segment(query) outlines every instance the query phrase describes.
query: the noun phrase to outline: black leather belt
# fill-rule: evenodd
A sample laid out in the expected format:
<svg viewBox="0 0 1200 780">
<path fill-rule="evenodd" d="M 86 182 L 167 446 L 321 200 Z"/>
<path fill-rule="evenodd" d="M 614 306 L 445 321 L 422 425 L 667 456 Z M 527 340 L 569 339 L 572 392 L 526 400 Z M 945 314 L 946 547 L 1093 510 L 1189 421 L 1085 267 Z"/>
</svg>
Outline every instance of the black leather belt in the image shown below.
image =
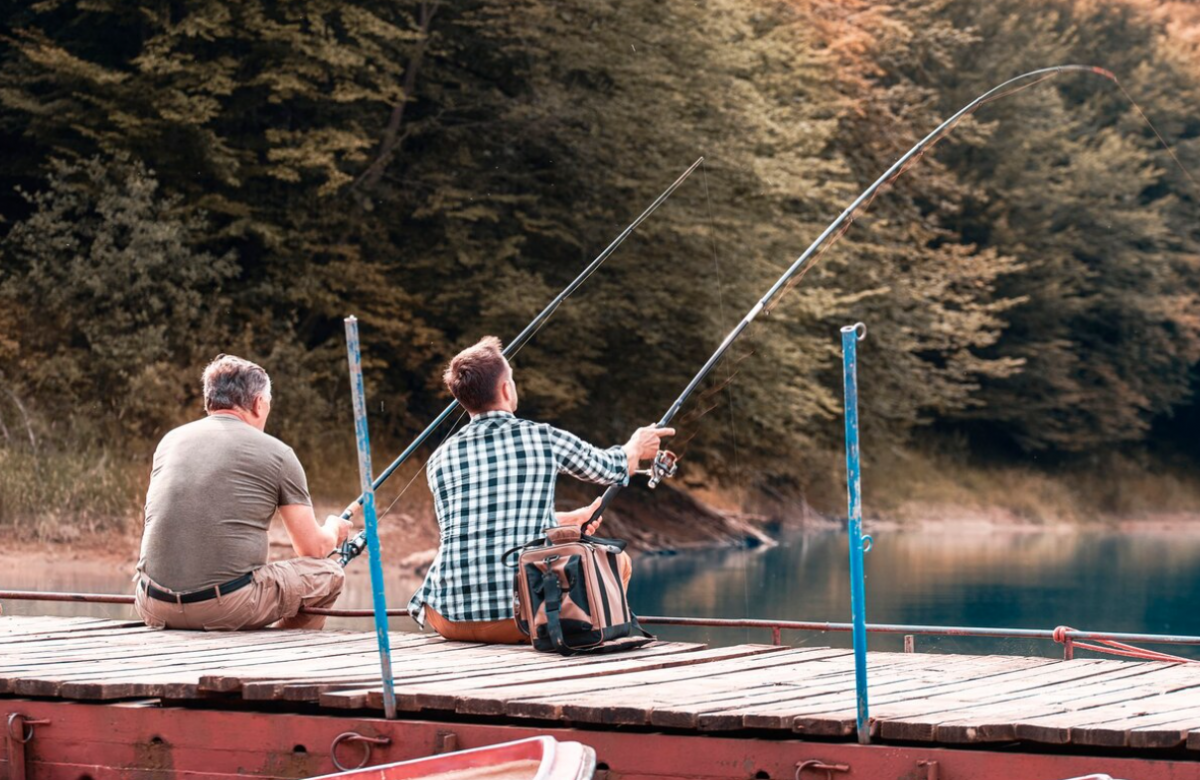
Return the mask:
<svg viewBox="0 0 1200 780">
<path fill-rule="evenodd" d="M 253 573 L 247 573 L 227 582 L 208 588 L 186 593 L 174 593 L 160 589 L 143 578 L 140 583 L 148 596 L 163 602 L 187 604 L 210 600 L 220 595 L 228 595 L 247 586 L 253 581 Z"/>
</svg>

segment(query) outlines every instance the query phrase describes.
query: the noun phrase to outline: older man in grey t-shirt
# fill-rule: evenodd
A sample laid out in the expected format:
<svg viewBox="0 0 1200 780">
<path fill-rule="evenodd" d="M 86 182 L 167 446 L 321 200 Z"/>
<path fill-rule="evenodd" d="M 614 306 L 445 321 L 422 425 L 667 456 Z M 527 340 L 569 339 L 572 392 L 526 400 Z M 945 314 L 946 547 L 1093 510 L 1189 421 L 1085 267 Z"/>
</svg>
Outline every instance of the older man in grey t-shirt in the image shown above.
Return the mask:
<svg viewBox="0 0 1200 780">
<path fill-rule="evenodd" d="M 217 630 L 255 629 L 273 624 L 282 628 L 322 628 L 325 617 L 299 613 L 303 606 L 326 607 L 336 601 L 345 578 L 341 566 L 323 556 L 346 539 L 351 524 L 334 515 L 317 524 L 303 469 L 292 449 L 263 430 L 271 407 L 270 379 L 261 367 L 239 358 L 221 355 L 206 368 L 203 379 L 206 417 L 168 432 L 156 449 L 147 497 L 135 608 L 147 625 L 163 628 Z M 268 564 L 268 527 L 278 509 L 298 557 Z"/>
</svg>

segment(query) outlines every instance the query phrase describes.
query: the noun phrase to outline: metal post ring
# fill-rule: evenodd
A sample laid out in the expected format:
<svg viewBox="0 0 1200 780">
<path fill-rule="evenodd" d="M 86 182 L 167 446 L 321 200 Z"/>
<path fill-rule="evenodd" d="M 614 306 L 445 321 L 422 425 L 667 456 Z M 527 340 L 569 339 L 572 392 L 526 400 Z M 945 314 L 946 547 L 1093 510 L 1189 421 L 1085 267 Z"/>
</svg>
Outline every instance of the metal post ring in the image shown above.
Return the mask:
<svg viewBox="0 0 1200 780">
<path fill-rule="evenodd" d="M 873 548 L 873 540 L 872 536 L 868 535 L 862 535 L 863 553 L 869 553 Z"/>
<path fill-rule="evenodd" d="M 854 332 L 856 335 L 856 340 L 861 341 L 865 339 L 866 333 L 867 331 L 865 323 L 860 321 L 850 326 L 845 326 L 841 328 L 842 333 Z"/>
<path fill-rule="evenodd" d="M 34 727 L 40 725 L 49 725 L 50 721 L 45 719 L 28 719 L 19 713 L 12 713 L 9 717 L 7 722 L 8 734 L 13 741 L 22 744 L 26 744 L 34 738 Z M 20 731 L 14 731 L 14 725 L 19 729 L 22 725 L 24 726 L 23 733 Z"/>
<path fill-rule="evenodd" d="M 846 764 L 832 764 L 826 763 L 820 760 L 808 760 L 797 764 L 795 772 L 795 780 L 802 780 L 802 776 L 806 770 L 810 770 L 814 772 L 824 772 L 827 780 L 832 780 L 833 773 L 848 773 L 850 770 L 850 766 Z"/>
<path fill-rule="evenodd" d="M 343 772 L 365 768 L 370 761 L 373 745 L 388 745 L 392 741 L 387 737 L 371 737 L 362 735 L 355 732 L 345 732 L 335 737 L 330 748 L 330 758 L 336 769 Z M 363 746 L 363 754 L 359 763 L 354 766 L 343 765 L 337 756 L 337 750 L 343 742 L 361 742 Z"/>
</svg>

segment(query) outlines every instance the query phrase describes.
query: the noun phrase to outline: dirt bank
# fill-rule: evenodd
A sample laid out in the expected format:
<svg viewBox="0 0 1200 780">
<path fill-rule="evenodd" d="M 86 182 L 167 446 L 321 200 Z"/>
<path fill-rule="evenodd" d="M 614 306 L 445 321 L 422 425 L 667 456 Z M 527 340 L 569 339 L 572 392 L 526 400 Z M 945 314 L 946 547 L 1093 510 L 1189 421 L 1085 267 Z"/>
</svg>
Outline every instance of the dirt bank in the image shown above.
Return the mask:
<svg viewBox="0 0 1200 780">
<path fill-rule="evenodd" d="M 744 512 L 733 508 L 746 503 L 728 494 L 703 491 L 686 493 L 665 485 L 654 492 L 638 486 L 623 491 L 605 516 L 602 534 L 628 540 L 634 554 L 719 546 L 772 546 L 785 531 L 841 529 L 845 519 L 821 514 L 800 500 L 755 501 L 757 512 Z M 1146 511 L 1124 516 L 1095 515 L 1086 522 L 1048 519 L 997 506 L 984 508 L 955 502 L 905 501 L 892 512 L 867 516 L 863 522 L 869 531 L 946 529 L 1045 532 L 1107 531 L 1125 533 L 1200 533 L 1200 511 Z M 140 544 L 140 521 L 131 518 L 125 530 L 76 535 L 56 540 L 27 540 L 0 531 L 0 565 L 13 566 L 79 561 L 104 562 L 133 574 Z M 389 507 L 381 501 L 381 542 L 390 574 L 415 578 L 427 567 L 437 550 L 438 532 L 431 506 L 421 501 Z M 585 487 L 566 486 L 559 498 L 560 510 L 587 504 L 596 495 Z M 292 549 L 282 524 L 275 522 L 270 533 L 272 558 L 290 557 Z M 320 516 L 339 512 L 343 505 L 319 501 L 316 508 Z M 365 575 L 366 567 L 351 567 L 352 576 Z"/>
</svg>

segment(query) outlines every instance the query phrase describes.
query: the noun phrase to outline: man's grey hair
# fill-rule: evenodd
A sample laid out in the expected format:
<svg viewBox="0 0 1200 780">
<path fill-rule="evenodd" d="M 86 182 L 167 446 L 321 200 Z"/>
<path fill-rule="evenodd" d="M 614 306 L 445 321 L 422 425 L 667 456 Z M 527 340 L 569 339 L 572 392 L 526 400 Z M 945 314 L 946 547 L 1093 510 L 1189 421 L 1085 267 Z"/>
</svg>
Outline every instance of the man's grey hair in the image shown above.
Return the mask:
<svg viewBox="0 0 1200 780">
<path fill-rule="evenodd" d="M 238 408 L 251 412 L 255 400 L 261 396 L 269 402 L 271 398 L 271 383 L 267 372 L 258 365 L 235 356 L 220 354 L 205 369 L 203 375 L 203 391 L 206 412 Z"/>
</svg>

